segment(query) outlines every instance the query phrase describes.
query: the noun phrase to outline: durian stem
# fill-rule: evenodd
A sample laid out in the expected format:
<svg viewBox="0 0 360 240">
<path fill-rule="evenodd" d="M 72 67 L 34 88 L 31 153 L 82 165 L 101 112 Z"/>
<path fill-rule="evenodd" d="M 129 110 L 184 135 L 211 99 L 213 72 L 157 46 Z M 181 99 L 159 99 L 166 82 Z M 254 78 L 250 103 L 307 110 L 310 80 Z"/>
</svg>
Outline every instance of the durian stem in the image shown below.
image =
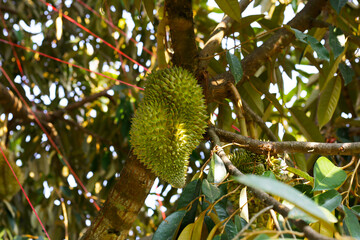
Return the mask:
<svg viewBox="0 0 360 240">
<path fill-rule="evenodd" d="M 166 16 L 162 16 L 164 17 L 160 20 L 157 30 L 157 57 L 158 65 L 159 69 L 165 69 L 167 66 L 165 54 L 165 46 L 164 42 L 166 35 Z"/>
</svg>

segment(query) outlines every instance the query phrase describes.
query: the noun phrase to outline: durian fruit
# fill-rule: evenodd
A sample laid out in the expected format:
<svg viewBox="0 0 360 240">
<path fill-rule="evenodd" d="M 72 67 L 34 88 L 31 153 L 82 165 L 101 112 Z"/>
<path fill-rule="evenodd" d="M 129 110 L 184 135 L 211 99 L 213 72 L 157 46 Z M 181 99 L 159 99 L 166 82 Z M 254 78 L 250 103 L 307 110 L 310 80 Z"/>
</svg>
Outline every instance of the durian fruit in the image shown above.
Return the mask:
<svg viewBox="0 0 360 240">
<path fill-rule="evenodd" d="M 265 171 L 266 160 L 266 156 L 262 155 L 256 154 L 248 150 L 242 149 L 235 151 L 234 153 L 230 155 L 230 159 L 234 166 L 238 168 L 242 173 L 247 174 L 251 174 L 262 175 Z"/>
<path fill-rule="evenodd" d="M 131 138 L 130 142 L 134 149 L 134 152 L 141 161 L 159 177 L 169 183 L 174 187 L 182 188 L 185 184 L 189 156 L 199 143 L 207 125 L 206 109 L 201 87 L 197 85 L 197 81 L 190 72 L 178 67 L 172 68 L 156 71 L 148 75 L 146 83 L 143 102 L 139 105 L 132 122 L 132 126 L 130 132 Z"/>
<path fill-rule="evenodd" d="M 17 182 L 13 175 L 13 174 L 5 160 L 1 152 L 0 153 L 0 200 L 5 200 L 10 201 L 15 194 L 20 190 L 20 187 Z M 14 157 L 12 152 L 6 149 L 5 149 L 2 144 L 1 147 L 4 153 L 10 164 L 17 176 L 21 184 L 22 184 L 24 180 L 24 176 L 20 168 L 16 165 L 14 161 Z"/>
<path fill-rule="evenodd" d="M 252 152 L 248 150 L 243 149 L 239 149 L 229 156 L 229 157 L 234 166 L 238 168 L 242 173 L 247 174 L 251 174 L 262 175 L 267 168 L 266 161 L 267 157 L 263 155 L 259 155 Z M 262 201 L 255 197 L 248 202 L 248 206 L 250 218 L 259 211 L 266 206 Z M 269 215 L 270 214 L 266 213 L 259 216 L 254 223 L 256 227 L 263 228 L 266 226 L 267 220 L 269 219 Z M 234 194 L 230 195 L 229 199 L 235 206 L 239 206 L 239 202 L 240 188 L 239 191 Z M 228 185 L 228 192 L 233 191 L 239 184 L 235 182 L 230 182 Z M 247 193 L 248 200 L 254 196 L 250 189 Z"/>
</svg>

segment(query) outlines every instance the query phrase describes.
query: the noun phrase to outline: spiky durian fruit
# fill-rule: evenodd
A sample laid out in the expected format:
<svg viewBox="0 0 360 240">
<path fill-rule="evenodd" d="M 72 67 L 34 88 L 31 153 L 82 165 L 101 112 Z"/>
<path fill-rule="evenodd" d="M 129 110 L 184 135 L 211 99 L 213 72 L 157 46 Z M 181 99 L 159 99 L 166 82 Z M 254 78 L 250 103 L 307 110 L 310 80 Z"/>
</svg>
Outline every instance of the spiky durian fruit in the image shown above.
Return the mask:
<svg viewBox="0 0 360 240">
<path fill-rule="evenodd" d="M 131 138 L 131 143 L 134 149 L 134 152 L 141 161 L 158 176 L 169 183 L 174 187 L 182 188 L 185 184 L 189 156 L 199 143 L 207 125 L 206 107 L 204 101 L 201 87 L 197 85 L 196 79 L 187 70 L 177 67 L 167 69 L 156 71 L 148 75 L 145 90 L 143 102 L 140 104 L 134 116 L 130 132 Z"/>
<path fill-rule="evenodd" d="M 14 177 L 13 174 L 5 160 L 1 152 L 0 153 L 0 199 L 2 200 L 6 200 L 10 201 L 15 194 L 20 190 L 20 187 Z M 13 153 L 1 146 L 2 149 L 11 166 L 16 174 L 21 184 L 22 184 L 24 180 L 24 176 L 20 168 L 15 164 L 14 160 Z"/>
</svg>

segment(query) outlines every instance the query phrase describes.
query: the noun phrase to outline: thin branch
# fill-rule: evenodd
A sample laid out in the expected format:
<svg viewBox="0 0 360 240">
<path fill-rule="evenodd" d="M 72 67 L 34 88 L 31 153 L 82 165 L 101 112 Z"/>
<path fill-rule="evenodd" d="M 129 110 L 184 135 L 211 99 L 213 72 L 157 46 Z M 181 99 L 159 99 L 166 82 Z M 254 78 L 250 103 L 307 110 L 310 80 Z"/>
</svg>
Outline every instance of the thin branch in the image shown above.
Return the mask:
<svg viewBox="0 0 360 240">
<path fill-rule="evenodd" d="M 212 128 L 208 128 L 208 133 L 215 145 L 215 149 L 218 155 L 224 163 L 226 168 L 231 175 L 236 176 L 240 176 L 244 174 L 236 168 L 231 162 L 224 151 L 220 146 L 220 139 L 217 134 L 216 129 Z M 256 197 L 262 201 L 268 206 L 273 206 L 273 209 L 283 216 L 285 219 L 288 216 L 290 209 L 276 200 L 268 194 L 262 191 L 253 188 L 249 188 L 253 192 Z M 320 234 L 310 227 L 307 223 L 302 220 L 298 219 L 299 220 L 289 219 L 293 224 L 304 233 L 307 238 L 311 240 L 328 240 L 334 238 L 329 238 Z"/>
<path fill-rule="evenodd" d="M 286 153 L 309 153 L 323 155 L 354 155 L 360 153 L 360 142 L 346 143 L 331 143 L 309 142 L 288 141 L 284 142 L 268 142 L 252 139 L 238 134 L 232 133 L 221 129 L 215 128 L 213 129 L 223 142 L 235 142 L 241 144 L 248 145 L 248 149 L 254 152 L 261 154 L 267 154 L 270 152 L 271 155 Z"/>
<path fill-rule="evenodd" d="M 52 117 L 59 117 L 69 111 L 82 107 L 87 103 L 92 102 L 99 98 L 103 96 L 108 97 L 111 101 L 111 97 L 107 92 L 112 88 L 110 87 L 109 87 L 104 90 L 99 92 L 85 97 L 81 100 L 77 102 L 72 103 L 67 106 L 63 109 L 57 110 L 50 113 L 48 114 Z"/>
<path fill-rule="evenodd" d="M 239 238 L 251 225 L 260 215 L 273 208 L 273 206 L 271 205 L 269 206 L 268 206 L 264 208 L 255 214 L 250 220 L 241 230 L 232 240 L 236 240 L 239 239 Z"/>
</svg>

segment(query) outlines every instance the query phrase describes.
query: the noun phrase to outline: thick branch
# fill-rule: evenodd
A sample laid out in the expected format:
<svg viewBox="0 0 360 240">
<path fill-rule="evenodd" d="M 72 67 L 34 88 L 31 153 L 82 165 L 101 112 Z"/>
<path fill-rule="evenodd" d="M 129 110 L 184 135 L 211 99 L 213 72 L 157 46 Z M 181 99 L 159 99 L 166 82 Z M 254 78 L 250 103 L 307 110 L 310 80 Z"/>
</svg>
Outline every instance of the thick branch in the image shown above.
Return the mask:
<svg viewBox="0 0 360 240">
<path fill-rule="evenodd" d="M 229 32 L 232 25 L 233 25 L 234 21 L 233 19 L 226 15 L 225 15 L 221 22 L 219 23 L 211 34 L 211 35 L 209 39 L 206 43 L 203 49 L 200 51 L 199 56 L 201 60 L 199 62 L 199 70 L 202 71 L 206 70 L 209 61 L 208 57 L 214 55 L 221 45 L 221 42 L 225 35 Z M 240 8 L 240 11 L 243 12 L 250 3 L 253 0 L 241 0 L 239 4 Z"/>
<path fill-rule="evenodd" d="M 293 33 L 285 29 L 280 29 L 261 46 L 257 48 L 243 59 L 241 62 L 243 70 L 243 79 L 237 84 L 237 88 L 246 80 L 253 76 L 258 69 L 267 61 L 278 54 L 292 42 L 295 38 Z M 326 5 L 327 0 L 310 0 L 305 6 L 287 25 L 302 31 L 309 29 L 313 26 L 313 22 L 320 13 L 322 8 Z M 206 97 L 211 97 L 207 99 L 208 102 L 220 100 L 227 94 L 227 90 L 219 88 L 218 84 L 212 82 L 215 81 L 225 83 L 229 81 L 234 82 L 233 77 L 230 72 L 227 72 L 209 81 L 209 87 L 204 88 L 211 92 L 206 93 Z"/>
<path fill-rule="evenodd" d="M 215 145 L 215 149 L 220 158 L 222 159 L 230 175 L 235 176 L 239 176 L 243 175 L 231 162 L 221 147 L 220 149 L 220 140 L 213 128 L 209 128 L 208 132 Z M 254 195 L 262 201 L 268 206 L 273 206 L 273 209 L 279 213 L 285 218 L 288 216 L 290 209 L 276 200 L 265 192 L 252 188 L 250 188 Z M 311 240 L 326 240 L 333 239 L 322 235 L 318 233 L 302 220 L 298 220 L 290 219 L 289 221 L 291 222 L 304 233 L 307 238 Z"/>
<path fill-rule="evenodd" d="M 0 83 L 0 105 L 2 105 L 4 112 L 13 114 L 14 118 L 19 118 L 27 122 L 34 121 L 34 117 L 32 114 L 19 98 L 15 96 L 13 92 L 6 87 Z M 36 111 L 35 114 L 38 119 L 43 122 L 44 121 L 46 122 L 50 119 L 47 115 L 42 112 Z"/>
<path fill-rule="evenodd" d="M 247 145 L 249 150 L 257 153 L 264 154 L 269 153 L 273 155 L 283 153 L 310 153 L 322 155 L 354 155 L 360 153 L 360 142 L 348 143 L 329 143 L 307 142 L 290 141 L 284 142 L 266 142 L 253 139 L 237 134 L 226 131 L 218 128 L 213 129 L 223 142 L 235 142 L 243 145 Z"/>
<path fill-rule="evenodd" d="M 193 19 L 192 4 L 192 0 L 167 0 L 165 3 L 170 31 L 172 47 L 174 51 L 172 61 L 176 66 L 180 66 L 192 72 L 193 72 L 196 65 L 195 61 L 197 54 L 197 49 L 195 39 Z"/>
</svg>

